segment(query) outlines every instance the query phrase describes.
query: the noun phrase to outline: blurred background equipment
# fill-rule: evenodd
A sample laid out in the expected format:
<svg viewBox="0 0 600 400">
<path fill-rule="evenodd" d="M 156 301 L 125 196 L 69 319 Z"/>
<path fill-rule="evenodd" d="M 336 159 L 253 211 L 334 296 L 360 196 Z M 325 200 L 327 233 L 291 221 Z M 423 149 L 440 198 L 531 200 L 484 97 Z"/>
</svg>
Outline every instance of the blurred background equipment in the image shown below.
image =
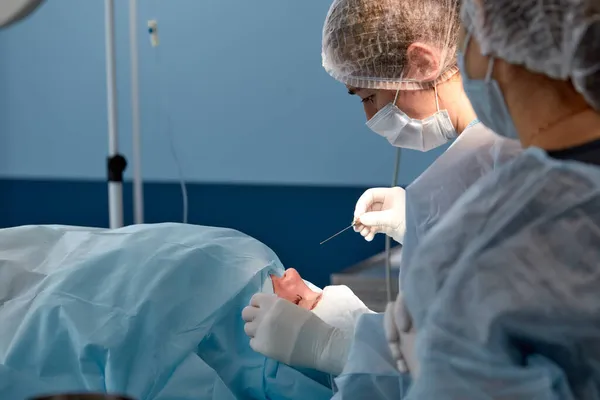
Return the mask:
<svg viewBox="0 0 600 400">
<path fill-rule="evenodd" d="M 21 20 L 26 17 L 38 8 L 42 4 L 43 0 L 0 0 L 0 28 L 8 26 Z"/>
</svg>

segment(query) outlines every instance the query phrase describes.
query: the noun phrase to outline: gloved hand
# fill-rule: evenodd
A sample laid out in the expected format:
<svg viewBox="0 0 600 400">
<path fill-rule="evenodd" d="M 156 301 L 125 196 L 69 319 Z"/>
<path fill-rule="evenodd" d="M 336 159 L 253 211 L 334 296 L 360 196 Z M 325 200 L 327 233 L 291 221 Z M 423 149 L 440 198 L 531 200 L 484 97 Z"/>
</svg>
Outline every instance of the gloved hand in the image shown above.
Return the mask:
<svg viewBox="0 0 600 400">
<path fill-rule="evenodd" d="M 368 241 L 372 241 L 376 233 L 382 232 L 393 238 L 396 242 L 403 243 L 404 236 L 406 229 L 405 223 L 406 215 L 405 205 L 406 201 L 405 189 L 399 187 L 391 188 L 375 188 L 366 190 L 358 201 L 355 208 L 354 217 L 357 222 L 354 227 L 355 231 L 360 233 Z"/>
<path fill-rule="evenodd" d="M 249 305 L 242 310 L 242 317 L 246 323 L 244 327 L 245 332 L 250 338 L 250 345 L 253 350 L 266 356 L 291 366 L 309 368 L 336 375 L 341 373 L 346 362 L 352 339 L 352 333 L 338 329 L 325 323 L 310 311 L 271 294 L 258 293 L 253 296 Z"/>
<path fill-rule="evenodd" d="M 395 302 L 391 302 L 387 305 L 384 317 L 384 328 L 387 341 L 391 351 L 392 356 L 396 362 L 398 370 L 402 373 L 410 373 L 414 379 L 418 373 L 418 364 L 415 351 L 416 333 L 412 324 L 411 318 L 404 304 L 402 293 L 400 292 Z"/>
</svg>

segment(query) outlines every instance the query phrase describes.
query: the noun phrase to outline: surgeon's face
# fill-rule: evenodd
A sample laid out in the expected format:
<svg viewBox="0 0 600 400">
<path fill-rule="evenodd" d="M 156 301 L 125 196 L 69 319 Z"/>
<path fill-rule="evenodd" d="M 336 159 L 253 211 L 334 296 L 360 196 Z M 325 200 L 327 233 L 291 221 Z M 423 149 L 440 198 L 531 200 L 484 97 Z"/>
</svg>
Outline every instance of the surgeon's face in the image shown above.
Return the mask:
<svg viewBox="0 0 600 400">
<path fill-rule="evenodd" d="M 274 291 L 277 296 L 296 304 L 305 309 L 312 310 L 318 303 L 321 297 L 321 294 L 313 291 L 309 288 L 295 269 L 291 268 L 286 270 L 282 277 L 271 275 Z"/>
<path fill-rule="evenodd" d="M 433 88 L 431 89 L 409 91 L 400 91 L 396 105 L 400 110 L 407 114 L 410 118 L 422 120 L 431 116 L 437 111 L 435 97 L 435 92 Z M 396 90 L 368 89 L 364 89 L 351 87 L 347 87 L 349 94 L 358 96 L 362 103 L 367 120 L 370 120 L 375 114 L 389 103 L 394 101 L 396 94 Z"/>
</svg>

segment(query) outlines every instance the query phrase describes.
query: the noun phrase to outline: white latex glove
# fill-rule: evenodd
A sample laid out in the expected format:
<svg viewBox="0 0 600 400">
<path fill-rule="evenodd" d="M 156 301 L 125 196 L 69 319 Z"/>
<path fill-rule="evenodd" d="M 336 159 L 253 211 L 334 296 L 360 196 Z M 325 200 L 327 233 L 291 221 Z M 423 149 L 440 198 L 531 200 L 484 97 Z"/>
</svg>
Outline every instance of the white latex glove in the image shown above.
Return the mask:
<svg viewBox="0 0 600 400">
<path fill-rule="evenodd" d="M 402 293 L 399 294 L 395 302 L 388 303 L 384 317 L 384 326 L 386 338 L 391 351 L 392 356 L 396 362 L 398 370 L 402 373 L 410 373 L 414 379 L 418 374 L 418 364 L 415 351 L 416 336 L 410 315 L 404 304 Z"/>
<path fill-rule="evenodd" d="M 358 221 L 354 226 L 354 230 L 360 233 L 368 241 L 372 241 L 376 233 L 385 233 L 399 243 L 403 243 L 406 228 L 405 224 L 406 214 L 405 206 L 406 202 L 405 190 L 400 187 L 394 187 L 390 188 L 377 188 L 369 189 L 363 193 L 357 202 L 354 213 L 354 219 Z"/>
<path fill-rule="evenodd" d="M 253 350 L 268 357 L 292 366 L 309 368 L 336 375 L 341 373 L 346 362 L 352 339 L 352 332 L 344 331 L 329 325 L 324 322 L 311 312 L 272 294 L 259 293 L 253 296 L 249 306 L 243 309 L 242 317 L 246 323 L 244 327 L 245 332 L 250 338 L 250 345 Z"/>
</svg>

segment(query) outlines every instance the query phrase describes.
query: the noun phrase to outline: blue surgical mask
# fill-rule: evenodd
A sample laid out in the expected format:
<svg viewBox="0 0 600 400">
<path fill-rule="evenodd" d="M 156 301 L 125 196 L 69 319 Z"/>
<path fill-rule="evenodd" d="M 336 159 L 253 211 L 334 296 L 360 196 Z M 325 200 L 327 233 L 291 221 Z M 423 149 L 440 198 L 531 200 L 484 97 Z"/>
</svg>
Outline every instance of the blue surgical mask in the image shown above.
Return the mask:
<svg viewBox="0 0 600 400">
<path fill-rule="evenodd" d="M 433 115 L 423 120 L 419 120 L 410 118 L 395 105 L 400 91 L 398 91 L 393 103 L 388 104 L 380 110 L 367 122 L 367 126 L 374 132 L 381 136 L 385 137 L 393 146 L 416 150 L 425 152 L 442 145 L 457 137 L 457 133 L 446 110 L 439 111 L 439 107 L 437 104 L 437 90 L 436 93 L 436 104 L 438 111 Z"/>
<path fill-rule="evenodd" d="M 478 119 L 486 126 L 501 136 L 512 139 L 519 139 L 518 134 L 497 81 L 491 78 L 494 65 L 494 58 L 490 57 L 488 68 L 485 79 L 470 79 L 466 74 L 464 54 L 470 41 L 471 35 L 467 34 L 464 47 L 458 54 L 458 64 L 462 79 L 463 86 L 466 94 L 469 99 Z"/>
</svg>

